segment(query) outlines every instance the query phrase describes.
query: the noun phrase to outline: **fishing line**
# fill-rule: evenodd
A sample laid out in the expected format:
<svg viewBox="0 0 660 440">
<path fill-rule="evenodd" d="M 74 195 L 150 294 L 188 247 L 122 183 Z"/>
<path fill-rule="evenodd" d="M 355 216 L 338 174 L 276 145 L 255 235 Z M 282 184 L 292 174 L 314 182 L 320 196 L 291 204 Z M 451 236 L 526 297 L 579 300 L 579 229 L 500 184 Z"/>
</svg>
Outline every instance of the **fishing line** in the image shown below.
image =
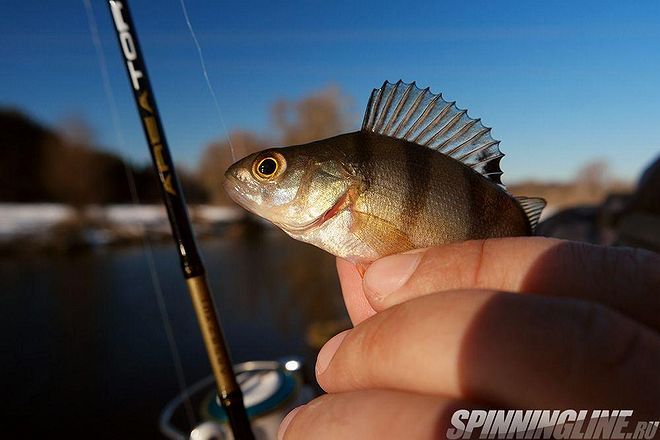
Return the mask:
<svg viewBox="0 0 660 440">
<path fill-rule="evenodd" d="M 180 0 L 181 6 L 186 23 L 197 50 L 200 63 L 207 87 L 211 95 L 220 121 L 230 148 L 231 157 L 233 163 L 237 160 L 234 148 L 221 111 L 217 96 L 210 81 L 201 47 L 192 26 L 184 0 Z"/>
<path fill-rule="evenodd" d="M 139 222 L 139 229 L 143 248 L 150 274 L 151 281 L 169 348 L 173 361 L 178 384 L 180 391 L 180 395 L 184 397 L 184 406 L 188 422 L 191 428 L 195 426 L 196 422 L 192 405 L 188 392 L 180 354 L 174 335 L 161 286 L 156 269 L 151 243 L 148 238 L 143 224 Z M 121 149 L 126 147 L 120 122 L 118 108 L 112 88 L 97 25 L 90 0 L 83 0 L 86 11 L 91 38 L 94 46 L 101 75 L 105 95 L 110 112 L 113 128 L 116 135 L 116 141 Z M 131 199 L 134 206 L 141 206 L 133 173 L 126 160 L 120 155 L 128 183 Z"/>
</svg>

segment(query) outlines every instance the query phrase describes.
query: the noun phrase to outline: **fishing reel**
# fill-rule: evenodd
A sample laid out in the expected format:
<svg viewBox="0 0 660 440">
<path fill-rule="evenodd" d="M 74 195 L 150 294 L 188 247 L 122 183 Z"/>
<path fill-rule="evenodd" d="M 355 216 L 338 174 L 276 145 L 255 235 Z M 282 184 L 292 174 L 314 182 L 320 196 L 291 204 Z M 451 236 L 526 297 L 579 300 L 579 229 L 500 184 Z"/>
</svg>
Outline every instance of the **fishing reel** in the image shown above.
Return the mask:
<svg viewBox="0 0 660 440">
<path fill-rule="evenodd" d="M 304 379 L 302 358 L 292 357 L 274 361 L 249 361 L 234 366 L 238 383 L 243 393 L 245 406 L 255 438 L 260 440 L 275 439 L 280 423 L 290 410 L 311 400 L 316 394 L 314 388 Z M 213 376 L 209 376 L 194 384 L 170 402 L 161 413 L 159 424 L 161 432 L 171 440 L 229 440 L 234 438 L 229 427 L 227 415 L 218 398 Z M 202 420 L 190 432 L 186 426 L 186 406 L 193 408 L 195 420 Z"/>
</svg>

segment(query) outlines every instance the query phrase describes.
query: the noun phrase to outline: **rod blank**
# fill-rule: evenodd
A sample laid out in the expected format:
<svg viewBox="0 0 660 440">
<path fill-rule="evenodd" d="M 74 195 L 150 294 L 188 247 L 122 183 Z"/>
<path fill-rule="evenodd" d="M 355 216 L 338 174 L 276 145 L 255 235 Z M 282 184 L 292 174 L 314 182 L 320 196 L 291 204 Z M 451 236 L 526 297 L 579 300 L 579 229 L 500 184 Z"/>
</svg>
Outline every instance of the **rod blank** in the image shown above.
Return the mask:
<svg viewBox="0 0 660 440">
<path fill-rule="evenodd" d="M 192 301 L 215 379 L 221 403 L 227 413 L 235 439 L 254 439 L 245 408 L 241 390 L 238 386 L 225 340 L 215 309 L 211 293 L 208 284 L 203 263 L 199 253 L 191 225 L 185 200 L 170 153 L 153 92 L 139 45 L 133 21 L 126 0 L 108 0 L 109 5 L 122 55 L 149 148 L 153 164 L 158 174 L 159 184 L 179 256 L 181 267 Z"/>
</svg>

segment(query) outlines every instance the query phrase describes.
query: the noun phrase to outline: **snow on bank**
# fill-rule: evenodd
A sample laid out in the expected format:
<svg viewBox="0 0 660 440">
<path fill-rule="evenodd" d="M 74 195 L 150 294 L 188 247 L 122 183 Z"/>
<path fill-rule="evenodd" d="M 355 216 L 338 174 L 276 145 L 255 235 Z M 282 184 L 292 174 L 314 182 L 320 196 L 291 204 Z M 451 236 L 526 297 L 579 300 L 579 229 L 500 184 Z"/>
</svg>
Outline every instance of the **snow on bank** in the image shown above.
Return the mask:
<svg viewBox="0 0 660 440">
<path fill-rule="evenodd" d="M 242 208 L 222 206 L 204 205 L 198 205 L 191 208 L 191 213 L 193 220 L 197 220 L 208 223 L 223 223 L 237 221 L 243 219 L 246 214 Z"/>
<path fill-rule="evenodd" d="M 44 233 L 55 226 L 62 223 L 76 220 L 77 211 L 68 205 L 58 204 L 6 204 L 0 203 L 0 238 L 7 238 Z M 149 229 L 168 228 L 167 216 L 163 205 L 110 205 L 106 206 L 94 206 L 87 208 L 84 212 L 86 218 L 104 223 L 108 228 L 125 229 L 131 229 L 142 227 Z M 240 208 L 202 205 L 190 207 L 191 219 L 197 223 L 215 224 L 233 222 L 241 219 L 245 213 Z"/>
<path fill-rule="evenodd" d="M 137 226 L 139 225 L 147 227 L 154 226 L 159 226 L 167 221 L 166 212 L 164 206 L 160 205 L 110 205 L 106 206 L 98 206 L 89 208 L 85 213 L 92 218 L 107 222 L 116 226 Z"/>
<path fill-rule="evenodd" d="M 56 204 L 0 204 L 0 236 L 22 235 L 40 232 L 53 226 L 73 218 L 75 211 L 70 207 L 66 205 Z"/>
</svg>

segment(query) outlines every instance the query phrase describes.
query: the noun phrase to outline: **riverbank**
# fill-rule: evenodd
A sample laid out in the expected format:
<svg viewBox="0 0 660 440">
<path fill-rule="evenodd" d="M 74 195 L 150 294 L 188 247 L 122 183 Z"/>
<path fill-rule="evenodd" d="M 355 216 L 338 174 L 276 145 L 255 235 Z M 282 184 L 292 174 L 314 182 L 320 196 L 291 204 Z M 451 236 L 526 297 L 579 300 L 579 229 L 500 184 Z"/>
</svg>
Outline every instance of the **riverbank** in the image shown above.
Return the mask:
<svg viewBox="0 0 660 440">
<path fill-rule="evenodd" d="M 170 228 L 163 205 L 113 205 L 78 207 L 62 204 L 0 204 L 0 256 L 40 253 L 65 253 L 88 249 L 135 244 L 140 242 L 145 235 L 152 241 L 171 240 Z M 246 212 L 236 207 L 205 205 L 192 205 L 190 209 L 190 216 L 198 238 L 203 238 L 227 233 L 231 226 L 246 219 Z"/>
</svg>

